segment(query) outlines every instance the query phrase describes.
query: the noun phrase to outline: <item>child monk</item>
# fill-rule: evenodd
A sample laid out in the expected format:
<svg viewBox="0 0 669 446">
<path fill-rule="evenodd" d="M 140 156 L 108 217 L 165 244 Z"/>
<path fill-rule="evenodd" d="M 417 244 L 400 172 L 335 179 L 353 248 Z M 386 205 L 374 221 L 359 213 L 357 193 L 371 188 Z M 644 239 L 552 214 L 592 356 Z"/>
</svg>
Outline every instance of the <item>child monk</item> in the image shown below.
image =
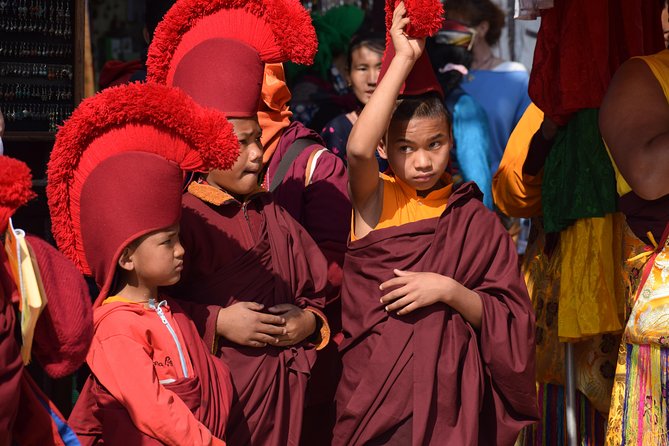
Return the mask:
<svg viewBox="0 0 669 446">
<path fill-rule="evenodd" d="M 101 291 L 94 305 L 94 338 L 86 360 L 92 372 L 70 417 L 70 423 L 85 444 L 198 445 L 223 445 L 232 392 L 229 373 L 223 362 L 211 354 L 212 338 L 205 344 L 193 323 L 177 302 L 158 291 L 158 287 L 172 285 L 179 280 L 183 267 L 184 251 L 179 239 L 183 170 L 205 171 L 208 164 L 220 168 L 230 166 L 238 149 L 231 128 L 221 113 L 200 108 L 183 93 L 171 88 L 153 84 L 131 84 L 109 89 L 82 103 L 59 132 L 49 166 L 47 190 L 55 237 L 61 249 L 85 272 L 93 275 Z"/>
<path fill-rule="evenodd" d="M 181 88 L 198 103 L 224 112 L 235 128 L 242 151 L 238 167 L 205 179 L 186 196 L 183 228 L 187 259 L 192 255 L 192 268 L 187 264 L 179 294 L 190 300 L 224 306 L 222 328 L 243 327 L 224 333 L 221 354 L 230 367 L 239 402 L 233 401 L 228 439 L 235 444 L 280 445 L 298 443 L 304 399 L 310 407 L 305 412 L 315 414 L 306 429 L 326 433 L 315 443 L 328 443 L 334 421 L 334 395 L 339 358 L 334 347 L 319 349 L 316 368 L 313 349 L 286 349 L 282 343 L 279 357 L 271 340 L 282 331 L 271 326 L 293 318 L 278 303 L 323 309 L 322 298 L 327 299 L 324 312 L 336 331 L 340 326 L 339 287 L 351 208 L 346 195 L 346 172 L 341 160 L 312 140 L 319 137 L 296 124 L 288 126 L 286 101 L 291 96 L 283 81 L 282 61 L 311 64 L 317 48 L 316 35 L 308 12 L 298 0 L 180 0 L 171 8 L 157 28 L 147 59 L 148 80 Z M 280 359 L 293 351 L 305 354 L 310 365 L 297 374 L 285 374 L 286 366 L 297 362 Z M 297 313 L 313 330 L 314 315 Z M 260 181 L 272 194 L 274 204 L 257 186 Z M 249 352 L 239 346 L 261 348 L 249 362 Z M 320 254 L 313 249 L 312 237 L 328 261 L 323 265 Z M 311 375 L 309 394 L 303 390 L 307 375 Z M 330 286 L 325 293 L 321 278 L 327 278 Z M 265 117 L 258 121 L 259 103 Z M 268 244 L 266 237 L 283 241 Z M 276 214 L 278 220 L 271 222 L 269 214 Z M 268 374 L 254 373 L 258 366 Z M 188 213 L 205 221 L 198 223 Z M 264 138 L 268 147 L 258 146 Z M 308 259 L 308 269 L 300 266 Z M 259 330 L 249 332 L 256 323 Z"/>
<path fill-rule="evenodd" d="M 424 39 L 406 35 L 410 22 L 403 2 L 393 11 L 391 32 L 392 46 L 387 53 L 381 81 L 351 132 L 347 148 L 351 198 L 354 211 L 350 246 L 346 256 L 342 295 L 344 340 L 340 347 L 343 357 L 343 373 L 337 393 L 337 417 L 333 445 L 399 444 L 404 445 L 512 445 L 520 429 L 538 417 L 534 384 L 534 318 L 523 280 L 519 272 L 514 245 L 493 213 L 485 208 L 475 183 L 465 183 L 455 191 L 445 171 L 452 142 L 451 126 L 424 50 Z M 388 160 L 392 175 L 379 174 L 374 151 L 383 138 L 382 157 Z"/>
</svg>

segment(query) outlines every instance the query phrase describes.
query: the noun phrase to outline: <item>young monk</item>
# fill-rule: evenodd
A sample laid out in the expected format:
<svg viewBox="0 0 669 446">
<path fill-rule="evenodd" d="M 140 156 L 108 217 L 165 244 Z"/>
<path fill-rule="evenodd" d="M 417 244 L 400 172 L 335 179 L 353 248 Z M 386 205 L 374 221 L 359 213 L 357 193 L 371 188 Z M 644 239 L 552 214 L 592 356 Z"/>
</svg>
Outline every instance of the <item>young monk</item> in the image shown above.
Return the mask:
<svg viewBox="0 0 669 446">
<path fill-rule="evenodd" d="M 158 287 L 175 284 L 180 279 L 184 253 L 178 234 L 184 170 L 205 170 L 208 164 L 222 168 L 230 165 L 237 149 L 230 126 L 221 113 L 200 108 L 181 91 L 154 84 L 132 84 L 109 89 L 82 103 L 59 132 L 49 166 L 48 196 L 55 237 L 61 249 L 84 271 L 93 275 L 101 291 L 94 305 L 94 338 L 86 360 L 92 372 L 70 417 L 71 425 L 85 444 L 198 445 L 223 445 L 232 392 L 229 373 L 223 362 L 211 354 L 212 338 L 205 344 L 193 323 L 177 302 L 158 291 Z"/>
<path fill-rule="evenodd" d="M 408 17 L 404 3 L 399 3 L 392 15 L 390 62 L 385 60 L 382 79 L 352 130 L 347 148 L 351 198 L 354 210 L 351 240 L 346 259 L 342 293 L 344 340 L 340 347 L 343 357 L 343 373 L 337 393 L 338 416 L 333 445 L 394 444 L 430 445 L 453 444 L 512 445 L 520 429 L 537 418 L 534 382 L 534 318 L 525 287 L 518 270 L 514 245 L 493 213 L 482 206 L 481 194 L 472 182 L 453 190 L 445 171 L 452 140 L 449 118 L 438 95 L 405 96 L 418 88 L 424 92 L 431 81 L 436 85 L 429 62 L 422 60 L 425 40 L 407 36 Z M 385 140 L 380 154 L 388 160 L 393 175 L 379 175 L 374 153 L 380 139 Z"/>
</svg>

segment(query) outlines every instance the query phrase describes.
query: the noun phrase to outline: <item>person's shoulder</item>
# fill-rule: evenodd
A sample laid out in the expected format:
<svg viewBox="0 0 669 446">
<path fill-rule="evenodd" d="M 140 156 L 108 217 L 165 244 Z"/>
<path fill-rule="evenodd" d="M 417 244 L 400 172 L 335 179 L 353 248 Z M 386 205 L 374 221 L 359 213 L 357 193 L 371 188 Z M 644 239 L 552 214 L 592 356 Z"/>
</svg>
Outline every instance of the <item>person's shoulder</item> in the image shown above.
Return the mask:
<svg viewBox="0 0 669 446">
<path fill-rule="evenodd" d="M 493 68 L 493 71 L 498 72 L 515 72 L 528 73 L 527 68 L 522 64 L 518 62 L 512 61 L 505 61 Z"/>
<path fill-rule="evenodd" d="M 121 302 L 113 302 L 102 305 L 94 310 L 94 314 L 95 332 L 94 337 L 99 341 L 118 336 L 134 337 L 138 332 L 144 331 L 145 324 L 144 317 L 145 312 L 141 306 L 136 304 Z"/>
<path fill-rule="evenodd" d="M 641 57 L 637 57 L 626 60 L 615 73 L 611 83 L 622 84 L 630 83 L 635 84 L 642 84 L 648 81 L 654 80 L 655 78 L 647 61 Z"/>
</svg>

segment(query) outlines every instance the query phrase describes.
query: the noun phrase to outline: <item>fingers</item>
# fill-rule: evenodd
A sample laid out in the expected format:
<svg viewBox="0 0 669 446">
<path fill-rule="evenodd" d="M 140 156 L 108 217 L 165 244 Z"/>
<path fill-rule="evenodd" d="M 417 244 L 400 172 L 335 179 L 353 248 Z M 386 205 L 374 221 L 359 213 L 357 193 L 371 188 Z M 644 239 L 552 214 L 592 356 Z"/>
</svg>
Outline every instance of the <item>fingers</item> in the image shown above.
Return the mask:
<svg viewBox="0 0 669 446">
<path fill-rule="evenodd" d="M 259 323 L 255 330 L 257 333 L 261 333 L 269 335 L 284 335 L 288 332 L 285 326 L 279 326 L 271 324 Z"/>
<path fill-rule="evenodd" d="M 406 277 L 418 274 L 418 273 L 410 271 L 405 271 L 397 269 L 394 269 L 393 271 L 396 276 L 401 277 Z"/>
<path fill-rule="evenodd" d="M 239 302 L 239 306 L 240 305 L 248 309 L 255 311 L 261 311 L 264 307 L 264 305 L 256 302 Z"/>
<path fill-rule="evenodd" d="M 258 321 L 264 324 L 269 324 L 277 326 L 285 325 L 286 321 L 285 317 L 270 314 L 260 313 L 257 317 Z"/>
<path fill-rule="evenodd" d="M 294 309 L 297 308 L 295 305 L 289 304 L 283 303 L 285 304 L 280 304 L 272 306 L 273 307 L 268 308 L 268 311 L 275 314 L 285 313 Z"/>
<path fill-rule="evenodd" d="M 397 300 L 408 294 L 408 290 L 405 289 L 405 287 L 401 287 L 392 291 L 381 297 L 380 302 L 384 304 L 387 304 Z"/>
<path fill-rule="evenodd" d="M 394 287 L 398 287 L 406 285 L 409 281 L 409 279 L 405 277 L 396 277 L 394 278 L 389 280 L 385 282 L 380 285 L 379 289 L 383 291 L 384 290 L 389 289 Z"/>
<path fill-rule="evenodd" d="M 410 295 L 407 295 L 386 306 L 385 309 L 388 312 L 392 312 L 400 310 L 408 305 L 414 301 Z"/>
<path fill-rule="evenodd" d="M 406 13 L 406 9 L 405 5 L 403 1 L 402 1 L 397 4 L 397 5 L 394 10 L 393 15 L 393 21 L 395 21 L 399 18 L 403 17 Z"/>
<path fill-rule="evenodd" d="M 400 316 L 406 315 L 412 312 L 420 307 L 417 302 L 413 301 L 403 308 L 399 310 L 396 314 Z"/>
<path fill-rule="evenodd" d="M 276 345 L 279 341 L 279 339 L 262 333 L 254 333 L 249 340 L 249 346 L 256 347 L 263 347 L 269 345 Z"/>
</svg>

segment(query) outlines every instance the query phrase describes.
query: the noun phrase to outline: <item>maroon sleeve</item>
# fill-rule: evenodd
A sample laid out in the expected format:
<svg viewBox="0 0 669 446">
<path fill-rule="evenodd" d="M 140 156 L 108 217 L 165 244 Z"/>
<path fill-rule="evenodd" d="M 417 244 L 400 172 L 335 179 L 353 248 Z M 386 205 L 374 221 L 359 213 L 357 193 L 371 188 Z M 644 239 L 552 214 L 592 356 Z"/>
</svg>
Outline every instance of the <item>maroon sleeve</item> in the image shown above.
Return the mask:
<svg viewBox="0 0 669 446">
<path fill-rule="evenodd" d="M 209 305 L 172 298 L 169 299 L 176 301 L 181 310 L 191 319 L 197 329 L 199 335 L 204 341 L 209 351 L 213 353 L 217 337 L 216 330 L 218 314 L 222 307 L 215 305 Z"/>
<path fill-rule="evenodd" d="M 346 168 L 341 159 L 329 151 L 324 151 L 318 159 L 310 184 L 306 188 L 304 198 L 304 226 L 325 255 L 328 265 L 328 277 L 332 285 L 339 290 L 342 278 L 341 274 L 348 236 L 350 231 L 351 217 L 351 205 L 348 197 L 347 186 L 348 178 Z"/>
<path fill-rule="evenodd" d="M 519 429 L 519 424 L 538 416 L 535 382 L 535 347 L 534 342 L 535 318 L 524 281 L 518 267 L 518 260 L 514 243 L 495 215 L 473 200 L 467 205 L 479 207 L 472 214 L 469 222 L 460 263 L 463 267 L 461 283 L 481 295 L 483 304 L 482 325 L 479 333 L 480 353 L 492 391 L 483 407 L 482 420 L 496 420 L 496 438 L 489 438 L 490 444 L 513 444 L 514 438 L 504 438 L 504 435 L 515 435 Z"/>
<path fill-rule="evenodd" d="M 15 323 L 14 309 L 11 303 L 11 292 L 13 285 L 7 271 L 8 266 L 3 248 L 0 255 L 4 261 L 0 266 L 0 446 L 6 446 L 11 444 L 11 437 L 12 427 L 15 421 L 18 409 L 20 393 L 20 384 L 23 367 L 20 355 L 19 347 L 14 337 Z"/>
<path fill-rule="evenodd" d="M 279 258 L 286 260 L 275 262 L 276 271 L 291 284 L 294 295 L 296 305 L 302 308 L 311 307 L 320 311 L 324 309 L 326 288 L 328 283 L 327 274 L 327 262 L 323 254 L 307 231 L 289 215 L 287 211 L 279 206 L 273 205 L 267 207 L 265 212 L 268 219 L 268 227 L 276 230 L 276 234 L 271 237 L 274 253 Z M 282 243 L 275 243 L 287 234 L 290 239 L 289 246 L 282 247 Z M 287 248 L 290 252 L 280 252 Z M 280 234 L 281 229 L 286 232 Z"/>
</svg>

